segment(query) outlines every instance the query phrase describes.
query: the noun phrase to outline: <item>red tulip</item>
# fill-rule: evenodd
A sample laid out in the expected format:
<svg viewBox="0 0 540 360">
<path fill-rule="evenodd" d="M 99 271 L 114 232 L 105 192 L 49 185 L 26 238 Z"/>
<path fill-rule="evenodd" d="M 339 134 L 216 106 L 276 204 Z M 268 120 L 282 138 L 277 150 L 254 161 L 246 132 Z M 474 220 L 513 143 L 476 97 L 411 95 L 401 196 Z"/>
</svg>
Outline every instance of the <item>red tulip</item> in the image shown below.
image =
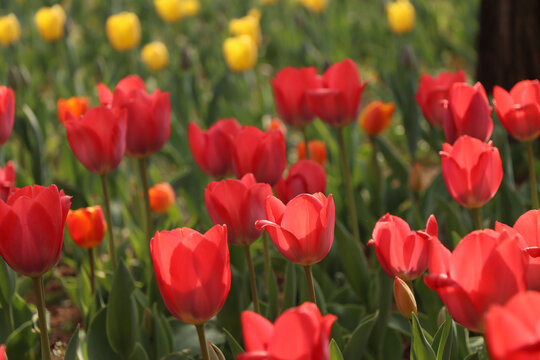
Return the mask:
<svg viewBox="0 0 540 360">
<path fill-rule="evenodd" d="M 32 277 L 38 277 L 50 270 L 58 261 L 62 247 L 64 227 L 68 211 L 71 204 L 70 197 L 64 194 L 63 190 L 59 191 L 54 184 L 47 187 L 34 185 L 14 190 L 10 195 L 6 203 L 0 199 L 0 253 L 10 267 L 20 274 Z"/>
<path fill-rule="evenodd" d="M 329 340 L 332 326 L 337 317 L 331 314 L 322 316 L 317 306 L 313 303 L 307 302 L 297 307 L 287 310 L 278 317 L 274 324 L 262 316 L 252 311 L 244 311 L 241 316 L 244 340 L 246 352 L 237 356 L 239 360 L 272 360 L 276 359 L 299 360 L 329 360 Z"/>
<path fill-rule="evenodd" d="M 4 344 L 3 343 L 0 347 L 0 360 L 7 360 L 6 349 L 6 345 Z"/>
<path fill-rule="evenodd" d="M 478 82 L 473 86 L 463 83 L 455 83 L 451 88 L 444 121 L 444 130 L 446 141 L 452 144 L 461 136 L 467 135 L 486 141 L 490 138 L 493 130 L 493 121 L 491 117 L 491 108 L 484 87 Z"/>
<path fill-rule="evenodd" d="M 283 134 L 277 130 L 265 132 L 252 126 L 244 126 L 236 138 L 233 159 L 233 167 L 236 177 L 240 178 L 248 173 L 253 173 L 258 182 L 264 182 L 273 186 L 279 181 L 286 166 L 286 146 Z"/>
<path fill-rule="evenodd" d="M 89 102 L 88 98 L 84 97 L 73 97 L 66 99 L 60 98 L 57 102 L 57 113 L 58 119 L 62 124 L 66 121 L 68 117 L 68 113 L 70 113 L 76 118 L 78 118 L 88 111 L 89 106 Z"/>
<path fill-rule="evenodd" d="M 428 266 L 430 242 L 431 238 L 438 236 L 438 228 L 436 218 L 432 214 L 428 220 L 425 231 L 412 231 L 407 223 L 399 217 L 387 214 L 378 220 L 374 228 L 371 240 L 367 244 L 375 247 L 376 255 L 383 270 L 392 278 L 396 276 L 406 281 L 413 280 L 417 278 L 425 272 Z"/>
<path fill-rule="evenodd" d="M 135 75 L 129 75 L 120 80 L 117 85 L 115 89 L 121 91 L 129 96 L 131 92 L 140 90 L 145 91 L 146 87 L 144 81 L 139 77 Z M 111 106 L 113 105 L 114 97 L 113 93 L 109 89 L 105 84 L 101 83 L 97 85 L 99 99 L 101 104 Z"/>
<path fill-rule="evenodd" d="M 490 306 L 497 304 L 503 304 L 511 298 L 515 293 L 526 290 L 526 282 L 527 258 L 521 248 L 523 240 L 521 236 L 508 231 L 497 232 L 489 229 L 481 231 L 474 231 L 461 240 L 452 253 L 442 245 L 438 239 L 432 239 L 429 266 L 429 275 L 424 277 L 424 281 L 429 288 L 437 291 L 453 319 L 465 327 L 473 331 L 480 332 L 484 330 L 483 316 Z"/>
<path fill-rule="evenodd" d="M 308 140 L 308 146 L 309 154 L 310 158 L 319 164 L 323 166 L 325 165 L 327 158 L 327 153 L 326 146 L 324 142 L 319 140 Z M 306 147 L 305 142 L 302 141 L 298 143 L 297 150 L 298 159 L 301 160 L 306 158 Z"/>
<path fill-rule="evenodd" d="M 215 178 L 220 178 L 232 173 L 232 165 L 233 159 L 235 138 L 241 130 L 241 126 L 236 119 L 230 118 L 219 120 L 215 123 L 206 131 L 202 131 L 195 122 L 190 122 L 188 128 L 188 139 L 190 148 L 194 159 L 198 166 L 207 174 Z"/>
<path fill-rule="evenodd" d="M 218 313 L 224 304 L 230 288 L 231 280 L 231 275 L 226 226 L 216 225 L 203 234 L 189 228 L 178 228 L 174 230 L 157 232 L 150 242 L 150 249 L 157 281 L 164 302 L 171 314 L 181 321 L 196 325 L 203 324 Z"/>
<path fill-rule="evenodd" d="M 151 187 L 148 191 L 149 195 L 150 207 L 153 212 L 160 213 L 166 213 L 171 206 L 175 203 L 175 198 L 176 196 L 173 188 L 169 183 L 163 182 L 164 183 L 159 183 Z"/>
<path fill-rule="evenodd" d="M 4 144 L 7 140 L 11 134 L 13 126 L 15 114 L 15 99 L 13 90 L 4 86 L 0 86 L 0 146 Z"/>
<path fill-rule="evenodd" d="M 291 67 L 285 67 L 279 71 L 271 82 L 273 88 L 274 98 L 277 110 L 283 121 L 292 126 L 299 127 L 304 127 L 312 122 L 314 118 L 314 113 L 309 109 L 306 93 L 309 90 L 320 88 L 320 80 L 314 67 L 302 67 L 299 69 Z"/>
<path fill-rule="evenodd" d="M 486 326 L 485 338 L 488 351 L 492 360 L 532 360 L 540 358 L 540 309 L 538 305 L 540 302 L 540 292 L 521 292 L 512 297 L 504 306 L 493 306 L 488 312 L 485 318 L 485 328 Z"/>
<path fill-rule="evenodd" d="M 205 191 L 205 204 L 210 217 L 215 224 L 223 224 L 227 225 L 228 239 L 231 244 L 241 246 L 247 246 L 251 244 L 260 237 L 262 231 L 255 229 L 255 222 L 256 220 L 265 218 L 265 202 L 267 197 L 272 195 L 272 189 L 267 183 L 257 183 L 255 177 L 250 173 L 243 176 L 242 180 L 230 179 L 209 183 Z"/>
<path fill-rule="evenodd" d="M 102 242 L 107 227 L 101 206 L 98 205 L 69 211 L 67 217 L 66 225 L 69 233 L 75 243 L 82 248 L 90 249 L 99 246 Z"/>
<path fill-rule="evenodd" d="M 292 262 L 305 266 L 309 266 L 322 260 L 328 253 L 333 243 L 335 220 L 335 207 L 332 195 L 327 198 L 321 192 L 313 195 L 307 194 L 300 194 L 285 205 L 276 197 L 268 197 L 266 201 L 266 220 L 258 220 L 255 225 L 259 229 L 266 229 L 272 240 L 282 255 Z"/>
<path fill-rule="evenodd" d="M 90 171 L 100 175 L 106 174 L 115 170 L 119 165 L 124 155 L 126 146 L 126 131 L 127 123 L 125 111 L 117 109 L 110 109 L 104 106 L 99 106 L 90 109 L 85 115 L 78 119 L 70 114 L 65 124 L 69 143 L 77 159 Z"/>
<path fill-rule="evenodd" d="M 462 136 L 457 140 L 453 146 L 448 143 L 443 143 L 443 151 L 440 152 L 441 157 L 442 173 L 448 191 L 456 201 L 466 208 L 479 208 L 489 201 L 496 193 L 501 183 L 503 175 L 502 162 L 498 149 L 491 144 L 491 142 L 487 143 L 469 136 Z"/>
<path fill-rule="evenodd" d="M 444 120 L 450 89 L 454 83 L 466 82 L 466 76 L 464 70 L 460 70 L 454 73 L 443 72 L 434 77 L 427 74 L 422 74 L 415 98 L 425 117 L 432 126 L 442 128 Z"/>
<path fill-rule="evenodd" d="M 278 198 L 286 204 L 292 199 L 298 195 L 304 193 L 313 194 L 318 192 L 323 193 L 326 191 L 326 174 L 324 168 L 315 161 L 304 159 L 306 160 L 300 160 L 290 167 L 286 178 L 281 180 L 276 184 L 275 189 Z"/>
<path fill-rule="evenodd" d="M 15 185 L 16 179 L 16 174 L 13 163 L 12 161 L 8 161 L 4 168 L 0 168 L 0 197 L 3 201 L 7 201 L 8 196 Z"/>
<path fill-rule="evenodd" d="M 355 120 L 358 114 L 362 92 L 367 83 L 361 83 L 359 74 L 355 63 L 350 59 L 346 59 L 329 67 L 326 71 L 322 79 L 322 87 L 319 89 L 307 91 L 309 105 L 312 111 L 325 122 L 332 126 L 341 127 L 348 125 Z"/>
<path fill-rule="evenodd" d="M 514 85 L 509 93 L 499 86 L 495 86 L 493 91 L 495 108 L 499 119 L 507 131 L 515 138 L 520 141 L 531 141 L 537 138 L 540 134 L 540 82 L 537 80 L 523 80 Z"/>
</svg>

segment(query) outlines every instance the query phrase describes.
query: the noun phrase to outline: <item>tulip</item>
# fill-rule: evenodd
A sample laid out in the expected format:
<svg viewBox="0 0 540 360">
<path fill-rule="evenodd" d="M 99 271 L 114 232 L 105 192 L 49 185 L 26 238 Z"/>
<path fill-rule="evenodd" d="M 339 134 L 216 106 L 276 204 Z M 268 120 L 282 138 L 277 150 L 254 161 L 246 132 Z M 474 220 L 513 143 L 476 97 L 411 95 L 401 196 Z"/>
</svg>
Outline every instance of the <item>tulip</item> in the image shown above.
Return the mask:
<svg viewBox="0 0 540 360">
<path fill-rule="evenodd" d="M 326 192 L 326 174 L 324 168 L 316 162 L 311 160 L 301 160 L 290 167 L 286 178 L 282 179 L 276 184 L 275 189 L 277 196 L 282 202 L 286 204 L 295 197 L 300 194 L 307 193 L 307 194 L 322 193 Z"/>
<path fill-rule="evenodd" d="M 69 211 L 66 222 L 68 231 L 74 242 L 79 246 L 83 248 L 90 249 L 97 247 L 101 244 L 107 227 L 101 206 L 100 205 Z"/>
<path fill-rule="evenodd" d="M 413 5 L 407 0 L 396 0 L 398 1 L 391 2 L 386 5 L 386 10 L 388 22 L 390 27 L 391 31 L 397 34 L 402 34 L 410 32 L 414 26 L 415 22 L 415 10 Z"/>
<path fill-rule="evenodd" d="M 113 94 L 105 84 L 99 83 L 97 87 L 99 100 L 102 105 L 113 106 L 120 106 L 126 101 L 125 96 L 131 96 L 131 93 L 139 90 L 145 92 L 146 90 L 146 86 L 143 80 L 139 76 L 135 75 L 129 75 L 120 80 L 113 91 L 121 91 L 121 96 L 113 103 L 114 98 Z"/>
<path fill-rule="evenodd" d="M 13 163 L 12 161 L 8 161 L 4 168 L 0 168 L 0 200 L 7 201 L 8 196 L 15 185 L 16 179 L 16 174 Z"/>
<path fill-rule="evenodd" d="M 250 311 L 244 311 L 241 316 L 243 334 L 246 352 L 238 355 L 238 360 L 277 359 L 298 360 L 311 359 L 330 360 L 329 341 L 332 326 L 337 317 L 331 314 L 323 316 L 315 304 L 307 302 L 299 306 L 286 311 L 277 318 L 274 324 L 262 316 Z"/>
<path fill-rule="evenodd" d="M 13 90 L 4 86 L 0 86 L 0 146 L 6 142 L 10 135 L 12 131 L 14 121 L 15 113 L 15 99 L 14 95 Z"/>
<path fill-rule="evenodd" d="M 414 280 L 423 274 L 426 270 L 428 266 L 430 243 L 432 237 L 438 237 L 438 228 L 436 218 L 432 214 L 428 220 L 425 231 L 412 231 L 407 223 L 399 217 L 387 214 L 378 220 L 374 228 L 371 241 L 370 239 L 367 245 L 374 246 L 377 258 L 382 268 L 390 278 L 398 277 L 406 281 Z"/>
<path fill-rule="evenodd" d="M 494 360 L 515 360 L 536 359 L 540 358 L 540 313 L 538 305 L 540 301 L 540 292 L 521 292 L 512 297 L 504 306 L 494 305 L 487 313 L 485 320 L 485 339 L 490 358 Z"/>
<path fill-rule="evenodd" d="M 34 21 L 40 35 L 45 41 L 50 42 L 58 40 L 62 38 L 63 36 L 66 19 L 66 15 L 64 9 L 58 4 L 51 7 L 43 7 L 38 10 L 34 17 Z"/>
<path fill-rule="evenodd" d="M 251 36 L 247 35 L 241 35 L 239 36 L 231 37 L 226 39 L 223 44 L 223 53 L 228 67 L 235 72 L 243 72 L 254 67 L 257 61 L 257 45 Z"/>
<path fill-rule="evenodd" d="M 109 41 L 115 50 L 120 51 L 124 51 L 131 50 L 139 44 L 141 37 L 141 26 L 138 18 L 136 14 L 131 12 L 122 12 L 108 17 L 106 24 L 106 32 Z"/>
<path fill-rule="evenodd" d="M 235 146 L 233 154 L 233 170 L 238 179 L 248 173 L 253 173 L 258 182 L 264 182 L 273 186 L 278 182 L 286 166 L 286 146 L 283 134 L 279 131 L 273 131 L 265 132 L 252 126 L 244 126 L 235 139 Z"/>
<path fill-rule="evenodd" d="M 326 146 L 324 142 L 319 140 L 309 140 L 308 143 L 308 148 L 311 159 L 323 166 L 325 165 L 327 157 L 327 153 Z M 306 158 L 306 149 L 305 142 L 301 141 L 297 147 L 297 155 L 300 160 Z"/>
<path fill-rule="evenodd" d="M 307 91 L 316 89 L 321 86 L 315 67 L 302 67 L 299 69 L 291 67 L 285 67 L 279 71 L 271 82 L 273 91 L 276 108 L 283 121 L 292 126 L 302 128 L 310 124 L 314 120 L 314 115 L 309 106 L 307 96 Z"/>
<path fill-rule="evenodd" d="M 473 87 L 465 83 L 454 83 L 450 90 L 448 102 L 444 120 L 444 130 L 446 141 L 452 144 L 462 135 L 467 135 L 486 141 L 490 138 L 493 130 L 493 122 L 491 118 L 491 108 L 484 88 L 481 83 L 477 82 Z"/>
<path fill-rule="evenodd" d="M 201 5 L 200 1 L 198 0 L 181 0 L 180 3 L 180 12 L 182 17 L 191 17 L 195 16 L 199 13 Z"/>
<path fill-rule="evenodd" d="M 3 344 L 1 345 L 0 346 L 0 360 L 7 360 L 6 350 L 6 346 L 7 345 Z"/>
<path fill-rule="evenodd" d="M 278 118 L 276 117 L 272 119 L 268 122 L 263 122 L 264 127 L 265 131 L 278 130 L 282 132 L 285 138 L 287 134 L 287 129 L 283 122 Z"/>
<path fill-rule="evenodd" d="M 466 78 L 465 72 L 462 69 L 454 73 L 443 72 L 434 77 L 427 74 L 422 74 L 415 98 L 422 111 L 424 116 L 432 126 L 442 128 L 449 96 L 450 89 L 454 83 L 465 82 Z"/>
<path fill-rule="evenodd" d="M 197 15 L 200 9 L 200 0 L 154 0 L 154 5 L 159 16 L 165 21 L 170 23 L 179 21 L 184 17 L 193 16 Z"/>
<path fill-rule="evenodd" d="M 392 116 L 395 110 L 395 103 L 386 103 L 382 101 L 371 101 L 364 109 L 360 115 L 358 122 L 366 134 L 371 137 L 375 136 L 387 129 L 390 125 Z"/>
<path fill-rule="evenodd" d="M 163 213 L 167 212 L 170 207 L 175 203 L 175 193 L 173 187 L 168 183 L 158 183 L 149 189 L 149 194 L 150 206 L 152 211 L 158 213 Z"/>
<path fill-rule="evenodd" d="M 87 97 L 73 97 L 66 99 L 60 98 L 57 102 L 57 112 L 58 120 L 62 123 L 64 123 L 68 117 L 68 113 L 71 113 L 73 117 L 78 118 L 86 113 L 89 107 L 89 101 Z"/>
<path fill-rule="evenodd" d="M 144 46 L 141 52 L 141 57 L 144 64 L 152 71 L 158 71 L 165 68 L 169 63 L 169 55 L 166 45 L 159 41 L 154 41 Z"/>
<path fill-rule="evenodd" d="M 432 239 L 429 264 L 429 274 L 423 278 L 425 283 L 431 290 L 436 290 L 454 320 L 463 326 L 475 332 L 484 332 L 484 316 L 487 310 L 493 305 L 506 303 L 514 294 L 525 290 L 527 285 L 526 275 L 527 267 L 527 257 L 521 249 L 523 238 L 516 234 L 505 230 L 498 232 L 487 229 L 482 231 L 474 231 L 463 238 L 456 247 L 452 253 L 442 245 L 438 239 Z"/>
<path fill-rule="evenodd" d="M 258 46 L 261 42 L 261 32 L 259 22 L 259 17 L 249 14 L 241 18 L 232 19 L 229 23 L 229 30 L 231 34 L 235 36 L 246 35 L 250 36 L 256 44 Z"/>
<path fill-rule="evenodd" d="M 20 39 L 21 31 L 20 24 L 15 14 L 11 13 L 0 17 L 0 45 L 5 46 L 3 47 L 16 43 Z"/>
<path fill-rule="evenodd" d="M 414 295 L 411 289 L 407 284 L 407 283 L 397 276 L 394 276 L 394 284 L 393 288 L 394 292 L 394 298 L 399 311 L 403 316 L 407 318 L 411 318 L 413 313 L 417 314 L 417 306 Z"/>
<path fill-rule="evenodd" d="M 300 0 L 300 3 L 306 8 L 311 11 L 316 13 L 320 13 L 324 11 L 326 8 L 328 4 L 328 0 Z"/>
</svg>

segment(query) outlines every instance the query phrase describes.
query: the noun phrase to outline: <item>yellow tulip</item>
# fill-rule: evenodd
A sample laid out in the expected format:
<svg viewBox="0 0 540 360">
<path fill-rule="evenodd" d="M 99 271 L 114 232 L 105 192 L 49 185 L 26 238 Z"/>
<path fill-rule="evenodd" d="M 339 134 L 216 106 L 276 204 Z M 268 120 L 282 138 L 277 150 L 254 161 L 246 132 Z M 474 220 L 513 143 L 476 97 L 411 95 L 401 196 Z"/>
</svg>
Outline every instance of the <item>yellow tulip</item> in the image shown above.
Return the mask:
<svg viewBox="0 0 540 360">
<path fill-rule="evenodd" d="M 235 36 L 246 35 L 251 37 L 257 45 L 260 45 L 261 39 L 261 32 L 259 23 L 260 13 L 255 13 L 250 11 L 250 14 L 241 18 L 232 19 L 229 23 L 229 32 Z"/>
<path fill-rule="evenodd" d="M 50 42 L 55 41 L 62 38 L 64 32 L 64 28 L 66 20 L 66 15 L 64 9 L 58 4 L 51 7 L 43 7 L 38 10 L 34 17 L 34 21 L 37 27 L 39 33 L 42 38 L 46 41 Z"/>
<path fill-rule="evenodd" d="M 0 45 L 5 46 L 9 45 L 18 41 L 20 37 L 21 31 L 20 25 L 18 20 L 16 16 L 12 13 L 5 16 L 0 17 Z"/>
<path fill-rule="evenodd" d="M 181 0 L 180 2 L 180 6 L 181 16 L 184 17 L 190 17 L 195 16 L 199 13 L 201 5 L 199 0 Z"/>
<path fill-rule="evenodd" d="M 390 28 L 392 32 L 399 34 L 403 34 L 411 31 L 414 26 L 415 20 L 415 10 L 412 4 L 407 0 L 399 0 L 387 4 L 386 8 L 387 16 Z"/>
<path fill-rule="evenodd" d="M 300 0 L 300 3 L 305 7 L 310 10 L 314 12 L 319 13 L 325 10 L 327 6 L 328 2 L 328 0 Z"/>
<path fill-rule="evenodd" d="M 227 65 L 232 71 L 239 72 L 245 71 L 254 67 L 257 61 L 257 47 L 252 37 L 248 35 L 241 35 L 225 39 L 223 46 L 223 51 Z"/>
<path fill-rule="evenodd" d="M 141 52 L 141 56 L 142 60 L 147 67 L 152 71 L 157 71 L 162 69 L 166 67 L 169 63 L 169 54 L 167 48 L 163 43 L 158 41 L 154 41 L 144 46 Z"/>
<path fill-rule="evenodd" d="M 169 22 L 176 22 L 180 20 L 184 17 L 194 16 L 198 14 L 200 9 L 201 4 L 199 0 L 154 0 L 154 5 L 158 14 L 164 21 Z"/>
<path fill-rule="evenodd" d="M 139 44 L 141 36 L 141 28 L 139 20 L 135 13 L 127 12 L 122 12 L 111 16 L 107 19 L 106 26 L 106 32 L 109 41 L 115 50 L 120 51 L 124 51 L 129 50 L 135 47 Z"/>
</svg>

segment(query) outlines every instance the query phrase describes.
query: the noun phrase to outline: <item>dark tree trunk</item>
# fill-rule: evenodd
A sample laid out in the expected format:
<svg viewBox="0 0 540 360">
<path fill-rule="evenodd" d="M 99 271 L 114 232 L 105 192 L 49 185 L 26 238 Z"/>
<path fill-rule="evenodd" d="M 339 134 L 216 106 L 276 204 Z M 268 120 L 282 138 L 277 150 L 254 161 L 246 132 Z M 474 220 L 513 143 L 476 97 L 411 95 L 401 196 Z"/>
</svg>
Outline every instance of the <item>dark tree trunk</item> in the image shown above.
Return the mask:
<svg viewBox="0 0 540 360">
<path fill-rule="evenodd" d="M 526 79 L 540 79 L 540 0 L 481 0 L 480 17 L 480 28 L 478 38 L 477 80 L 481 82 L 488 92 L 492 91 L 494 85 L 499 85 L 508 90 L 518 81 Z"/>
</svg>

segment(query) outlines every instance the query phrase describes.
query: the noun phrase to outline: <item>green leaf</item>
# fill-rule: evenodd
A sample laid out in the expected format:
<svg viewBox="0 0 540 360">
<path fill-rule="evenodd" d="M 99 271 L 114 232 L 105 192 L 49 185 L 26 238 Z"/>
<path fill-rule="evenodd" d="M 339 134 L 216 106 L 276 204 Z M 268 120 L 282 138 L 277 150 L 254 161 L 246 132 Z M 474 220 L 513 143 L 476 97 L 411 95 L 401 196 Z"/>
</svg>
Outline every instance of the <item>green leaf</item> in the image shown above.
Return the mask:
<svg viewBox="0 0 540 360">
<path fill-rule="evenodd" d="M 412 317 L 412 334 L 411 355 L 410 359 L 419 360 L 436 360 L 436 356 L 431 346 L 424 335 L 423 330 L 418 320 L 418 317 L 413 312 Z"/>
<path fill-rule="evenodd" d="M 8 266 L 2 258 L 0 258 L 0 304 L 5 305 L 10 305 L 15 291 L 15 287 L 16 275 L 14 271 Z"/>
<path fill-rule="evenodd" d="M 64 360 L 77 360 L 78 358 L 77 353 L 79 341 L 79 334 L 80 324 L 78 324 L 76 329 L 73 334 L 70 340 L 66 350 Z"/>
<path fill-rule="evenodd" d="M 277 316 L 279 312 L 279 293 L 277 281 L 275 274 L 272 269 L 268 275 L 267 283 L 268 281 L 268 305 L 267 314 L 266 318 L 273 322 Z"/>
<path fill-rule="evenodd" d="M 132 354 L 129 358 L 131 360 L 149 360 L 149 358 L 146 352 L 143 347 L 140 343 L 136 343 L 134 350 Z"/>
<path fill-rule="evenodd" d="M 89 360 L 117 360 L 118 356 L 111 347 L 108 340 L 106 330 L 106 315 L 107 309 L 103 308 L 98 311 L 90 324 L 87 334 L 87 354 Z"/>
<path fill-rule="evenodd" d="M 38 334 L 34 331 L 32 321 L 27 321 L 18 328 L 13 331 L 6 341 L 6 353 L 9 359 L 36 359 L 40 351 L 40 339 Z"/>
<path fill-rule="evenodd" d="M 285 282 L 284 286 L 283 295 L 282 311 L 297 305 L 297 282 L 295 264 L 287 260 L 285 271 Z"/>
<path fill-rule="evenodd" d="M 339 347 L 334 339 L 331 339 L 329 347 L 330 351 L 330 360 L 344 360 L 343 356 Z"/>
<path fill-rule="evenodd" d="M 343 352 L 345 360 L 356 360 L 364 351 L 374 325 L 378 317 L 379 313 L 377 310 L 376 312 L 365 317 L 362 320 L 353 333 Z"/>
<path fill-rule="evenodd" d="M 455 324 L 450 316 L 447 311 L 446 315 L 446 319 L 437 332 L 434 339 L 433 348 L 437 347 L 437 360 L 448 360 L 452 359 L 452 351 L 454 339 L 455 328 Z"/>
<path fill-rule="evenodd" d="M 152 311 L 154 338 L 153 340 L 156 344 L 156 358 L 160 359 L 164 356 L 172 351 L 172 334 L 169 333 L 164 323 L 165 321 L 160 315 L 159 311 L 155 302 Z"/>
<path fill-rule="evenodd" d="M 245 351 L 239 343 L 227 329 L 223 328 L 222 329 L 222 330 L 225 334 L 226 340 L 233 354 L 233 355 L 237 355 L 241 353 L 246 352 Z"/>
</svg>

